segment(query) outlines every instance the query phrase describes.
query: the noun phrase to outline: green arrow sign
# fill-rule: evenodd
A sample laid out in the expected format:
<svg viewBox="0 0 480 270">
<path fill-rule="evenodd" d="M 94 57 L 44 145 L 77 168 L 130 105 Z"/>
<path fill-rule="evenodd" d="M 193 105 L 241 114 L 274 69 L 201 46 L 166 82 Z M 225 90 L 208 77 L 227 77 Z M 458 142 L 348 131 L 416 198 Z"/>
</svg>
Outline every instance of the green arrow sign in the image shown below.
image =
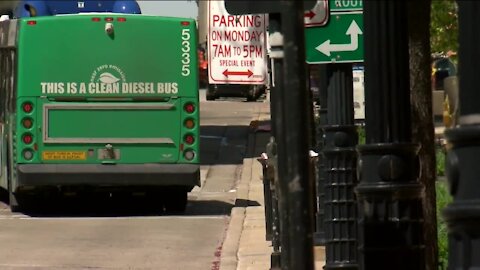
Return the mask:
<svg viewBox="0 0 480 270">
<path fill-rule="evenodd" d="M 330 63 L 340 63 L 363 62 L 363 16 L 362 12 L 347 12 L 331 14 L 329 23 L 325 27 L 305 28 L 306 52 L 307 63 L 311 64 Z"/>
<path fill-rule="evenodd" d="M 331 12 L 354 11 L 361 11 L 363 8 L 363 4 L 362 0 L 329 0 L 330 13 Z"/>
</svg>

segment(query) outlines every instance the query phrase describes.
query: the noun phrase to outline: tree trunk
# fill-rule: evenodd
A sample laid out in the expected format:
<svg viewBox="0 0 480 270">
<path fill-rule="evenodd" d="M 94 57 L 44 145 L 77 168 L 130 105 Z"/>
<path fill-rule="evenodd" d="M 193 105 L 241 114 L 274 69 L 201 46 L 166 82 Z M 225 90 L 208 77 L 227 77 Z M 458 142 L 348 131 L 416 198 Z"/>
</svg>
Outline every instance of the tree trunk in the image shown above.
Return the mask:
<svg viewBox="0 0 480 270">
<path fill-rule="evenodd" d="M 413 141 L 421 145 L 419 156 L 421 164 L 420 181 L 425 186 L 424 207 L 424 238 L 426 245 L 425 251 L 426 261 L 426 270 L 438 270 L 438 264 L 437 233 L 435 184 L 436 179 L 435 142 L 432 108 L 431 67 L 430 44 L 430 20 L 431 0 L 420 0 L 416 1 L 408 1 L 408 15 L 410 62 L 410 76 L 411 94 Z"/>
</svg>

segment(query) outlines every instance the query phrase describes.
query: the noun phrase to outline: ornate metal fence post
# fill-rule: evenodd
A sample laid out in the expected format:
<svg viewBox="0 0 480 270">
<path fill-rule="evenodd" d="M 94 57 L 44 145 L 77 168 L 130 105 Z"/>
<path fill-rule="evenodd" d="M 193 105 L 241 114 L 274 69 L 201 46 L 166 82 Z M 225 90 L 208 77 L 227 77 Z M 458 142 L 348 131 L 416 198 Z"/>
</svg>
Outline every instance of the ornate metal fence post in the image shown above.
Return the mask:
<svg viewBox="0 0 480 270">
<path fill-rule="evenodd" d="M 361 269 L 424 270 L 423 216 L 422 205 L 423 186 L 418 182 L 419 165 L 417 155 L 419 146 L 412 143 L 410 118 L 409 53 L 407 31 L 407 3 L 403 1 L 364 1 L 365 79 L 366 111 L 366 145 L 358 147 L 360 158 L 358 166 L 359 180 L 356 191 L 358 201 L 359 263 Z"/>
<path fill-rule="evenodd" d="M 283 117 L 282 115 L 284 110 L 283 95 L 284 91 L 283 82 L 283 55 L 283 35 L 281 27 L 281 16 L 278 12 L 269 15 L 269 30 L 270 34 L 269 39 L 271 47 L 271 51 L 270 55 L 273 62 L 273 87 L 271 93 L 271 113 L 273 137 L 273 143 L 276 145 L 285 143 L 285 133 Z M 276 226 L 273 230 L 272 244 L 274 248 L 271 258 L 271 269 L 280 269 L 282 265 L 288 265 L 289 261 L 289 253 L 285 251 L 289 246 L 289 236 L 283 231 L 288 231 L 288 212 L 287 202 L 288 198 L 285 193 L 285 189 L 280 184 L 285 182 L 285 172 L 287 168 L 278 166 L 278 158 L 279 154 L 277 149 L 274 159 L 275 172 L 274 179 L 274 196 L 272 203 L 274 206 L 273 213 L 274 217 L 272 226 Z"/>
<path fill-rule="evenodd" d="M 444 211 L 444 216 L 447 222 L 449 231 L 449 269 L 480 269 L 480 186 L 478 181 L 480 176 L 480 166 L 478 161 L 480 154 L 480 108 L 478 104 L 480 97 L 480 92 L 478 88 L 478 71 L 480 67 L 480 38 L 479 26 L 480 20 L 480 3 L 476 1 L 457 1 L 459 9 L 459 69 L 461 73 L 459 80 L 460 115 L 458 127 L 445 132 L 448 141 L 452 147 L 449 151 L 447 157 L 447 174 L 450 192 L 454 197 L 453 201 Z"/>
<path fill-rule="evenodd" d="M 358 269 L 357 258 L 357 214 L 354 190 L 356 183 L 356 166 L 357 158 L 355 147 L 358 141 L 358 137 L 354 123 L 352 64 L 331 64 L 327 66 L 329 72 L 328 93 L 328 125 L 322 126 L 325 134 L 325 147 L 322 152 L 324 161 L 325 178 L 324 183 L 325 197 L 324 201 L 325 215 L 326 262 L 325 269 Z"/>
</svg>

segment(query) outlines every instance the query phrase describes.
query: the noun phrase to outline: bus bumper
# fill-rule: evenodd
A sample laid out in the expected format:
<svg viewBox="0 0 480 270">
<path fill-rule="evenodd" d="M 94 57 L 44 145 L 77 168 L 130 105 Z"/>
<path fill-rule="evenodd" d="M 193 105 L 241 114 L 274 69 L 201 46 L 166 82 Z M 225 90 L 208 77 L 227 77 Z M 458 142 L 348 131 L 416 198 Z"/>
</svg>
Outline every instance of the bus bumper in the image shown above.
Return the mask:
<svg viewBox="0 0 480 270">
<path fill-rule="evenodd" d="M 80 185 L 113 187 L 132 186 L 182 186 L 189 187 L 200 186 L 200 170 L 199 165 L 195 164 L 117 164 L 113 165 L 77 164 L 19 164 L 17 167 L 17 187 L 58 186 L 73 186 Z"/>
</svg>

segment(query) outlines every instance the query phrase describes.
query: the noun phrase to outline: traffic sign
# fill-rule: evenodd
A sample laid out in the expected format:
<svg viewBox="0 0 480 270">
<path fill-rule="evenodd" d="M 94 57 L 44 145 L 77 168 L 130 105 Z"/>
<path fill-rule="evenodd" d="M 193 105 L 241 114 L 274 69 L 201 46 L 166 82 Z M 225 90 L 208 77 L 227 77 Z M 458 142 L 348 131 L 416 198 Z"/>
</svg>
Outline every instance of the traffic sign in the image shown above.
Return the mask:
<svg viewBox="0 0 480 270">
<path fill-rule="evenodd" d="M 330 2 L 329 7 L 330 5 L 330 11 L 331 13 L 335 12 L 352 11 L 362 11 L 363 9 L 363 4 L 362 0 L 329 0 Z"/>
<path fill-rule="evenodd" d="M 209 83 L 214 84 L 267 84 L 267 49 L 266 38 L 268 33 L 266 29 L 267 19 L 265 15 L 230 15 L 225 8 L 224 1 L 209 1 L 208 6 L 208 49 Z"/>
<path fill-rule="evenodd" d="M 306 11 L 304 15 L 305 21 L 305 27 L 310 27 L 321 26 L 325 25 L 328 21 L 329 14 L 328 7 L 329 3 L 328 0 L 318 0 L 316 4 L 313 8 L 313 9 Z"/>
<path fill-rule="evenodd" d="M 225 6 L 227 11 L 231 14 L 237 15 L 248 14 L 259 14 L 274 13 L 278 13 L 282 12 L 282 6 L 280 5 L 278 0 L 273 1 L 263 0 L 260 1 L 256 0 L 225 0 Z M 305 10 L 309 10 L 313 8 L 317 1 L 318 0 L 303 0 Z"/>
<path fill-rule="evenodd" d="M 305 29 L 306 62 L 310 64 L 331 63 L 340 63 L 363 62 L 363 16 L 362 12 L 354 12 L 332 13 L 327 26 L 323 27 L 311 27 Z"/>
</svg>

